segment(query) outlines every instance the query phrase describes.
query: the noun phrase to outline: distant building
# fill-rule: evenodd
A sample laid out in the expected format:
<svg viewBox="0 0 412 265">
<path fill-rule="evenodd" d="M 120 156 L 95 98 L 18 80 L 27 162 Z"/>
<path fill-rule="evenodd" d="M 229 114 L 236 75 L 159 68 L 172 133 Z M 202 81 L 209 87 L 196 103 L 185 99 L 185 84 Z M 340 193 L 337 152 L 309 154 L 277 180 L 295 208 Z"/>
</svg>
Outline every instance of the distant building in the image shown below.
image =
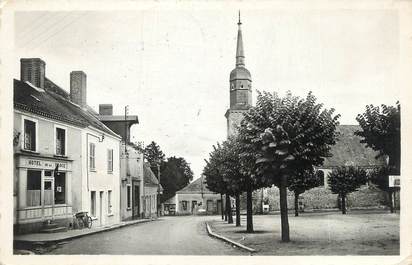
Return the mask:
<svg viewBox="0 0 412 265">
<path fill-rule="evenodd" d="M 203 177 L 201 177 L 190 183 L 182 189 L 176 192 L 175 196 L 167 200 L 164 204 L 164 214 L 167 215 L 203 214 L 221 214 L 222 204 L 222 199 L 220 194 L 211 191 L 207 188 Z"/>
<path fill-rule="evenodd" d="M 73 220 L 73 213 L 87 210 L 94 220 L 94 226 L 119 223 L 119 155 L 120 137 L 98 120 L 97 115 L 87 104 L 86 97 L 86 74 L 81 71 L 73 71 L 70 75 L 70 94 L 55 84 L 45 76 L 45 62 L 37 58 L 21 59 L 21 80 L 14 80 L 14 140 L 15 166 L 15 184 L 14 188 L 15 214 L 14 223 L 16 233 L 33 232 L 58 226 L 67 227 Z M 54 226 L 47 226 L 52 222 Z"/>
<path fill-rule="evenodd" d="M 144 172 L 144 191 L 143 195 L 144 199 L 144 206 L 143 213 L 146 218 L 154 217 L 158 215 L 158 200 L 160 193 L 162 193 L 163 189 L 158 180 L 152 171 L 150 167 L 149 163 L 145 162 L 143 166 Z"/>
</svg>

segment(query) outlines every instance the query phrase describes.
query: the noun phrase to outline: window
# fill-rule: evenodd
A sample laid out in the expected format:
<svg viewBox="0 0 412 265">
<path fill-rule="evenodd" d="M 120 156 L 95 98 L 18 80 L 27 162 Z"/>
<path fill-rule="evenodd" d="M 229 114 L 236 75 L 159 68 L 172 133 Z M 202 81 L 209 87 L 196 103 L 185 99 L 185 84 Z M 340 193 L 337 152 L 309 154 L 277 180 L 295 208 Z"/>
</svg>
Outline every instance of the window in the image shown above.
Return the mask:
<svg viewBox="0 0 412 265">
<path fill-rule="evenodd" d="M 325 174 L 324 173 L 322 170 L 318 170 L 316 173 L 318 176 L 320 182 L 320 186 L 326 186 Z"/>
<path fill-rule="evenodd" d="M 36 151 L 36 123 L 33 121 L 25 119 L 24 122 L 24 149 L 27 150 L 32 151 Z"/>
<path fill-rule="evenodd" d="M 65 173 L 61 172 L 57 173 L 55 173 L 55 204 L 64 204 L 65 202 L 65 183 L 66 177 Z"/>
<path fill-rule="evenodd" d="M 182 210 L 185 211 L 187 210 L 187 201 L 182 201 Z"/>
<path fill-rule="evenodd" d="M 107 156 L 107 169 L 109 173 L 113 172 L 113 149 L 108 149 Z"/>
<path fill-rule="evenodd" d="M 90 143 L 89 152 L 89 160 L 90 170 L 95 170 L 95 145 L 94 143 Z"/>
<path fill-rule="evenodd" d="M 127 207 L 128 209 L 131 208 L 131 186 L 129 185 L 127 185 Z"/>
<path fill-rule="evenodd" d="M 41 204 L 41 171 L 28 170 L 27 173 L 27 206 L 40 206 Z"/>
<path fill-rule="evenodd" d="M 108 214 L 112 214 L 112 201 L 111 203 L 112 197 L 111 199 L 112 195 L 112 191 L 110 190 L 108 190 L 108 205 L 107 203 L 108 207 Z"/>
<path fill-rule="evenodd" d="M 90 213 L 92 216 L 96 216 L 96 193 L 95 191 L 91 191 L 91 200 Z"/>
<path fill-rule="evenodd" d="M 66 141 L 66 130 L 61 128 L 56 128 L 56 155 L 65 155 L 66 151 L 65 149 Z"/>
</svg>

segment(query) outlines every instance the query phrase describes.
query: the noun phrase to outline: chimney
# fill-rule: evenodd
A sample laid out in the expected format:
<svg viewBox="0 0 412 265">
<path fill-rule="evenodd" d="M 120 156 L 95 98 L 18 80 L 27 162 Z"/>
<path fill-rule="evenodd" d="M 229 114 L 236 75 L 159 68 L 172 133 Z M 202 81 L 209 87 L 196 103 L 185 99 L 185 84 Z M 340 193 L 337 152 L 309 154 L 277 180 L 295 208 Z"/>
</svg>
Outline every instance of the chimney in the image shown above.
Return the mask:
<svg viewBox="0 0 412 265">
<path fill-rule="evenodd" d="M 87 104 L 86 83 L 86 74 L 82 71 L 72 71 L 70 74 L 70 95 L 71 101 L 78 105 L 84 108 Z"/>
<path fill-rule="evenodd" d="M 39 88 L 44 88 L 45 70 L 45 62 L 39 58 L 21 58 L 20 61 L 20 77 L 21 81 L 25 82 L 27 81 L 31 83 L 33 85 Z"/>
<path fill-rule="evenodd" d="M 113 105 L 111 104 L 99 104 L 99 115 L 113 115 Z"/>
</svg>

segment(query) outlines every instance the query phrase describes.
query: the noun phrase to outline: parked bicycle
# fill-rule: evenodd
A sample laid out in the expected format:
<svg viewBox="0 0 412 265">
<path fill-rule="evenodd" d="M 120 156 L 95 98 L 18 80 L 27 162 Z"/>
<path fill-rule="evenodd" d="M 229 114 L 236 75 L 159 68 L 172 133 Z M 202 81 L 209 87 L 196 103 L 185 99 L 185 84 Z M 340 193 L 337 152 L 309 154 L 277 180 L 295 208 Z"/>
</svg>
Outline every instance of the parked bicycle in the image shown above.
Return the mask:
<svg viewBox="0 0 412 265">
<path fill-rule="evenodd" d="M 75 214 L 76 222 L 78 228 L 81 229 L 86 227 L 90 229 L 92 226 L 92 220 L 91 216 L 88 215 L 88 212 L 79 212 Z"/>
</svg>

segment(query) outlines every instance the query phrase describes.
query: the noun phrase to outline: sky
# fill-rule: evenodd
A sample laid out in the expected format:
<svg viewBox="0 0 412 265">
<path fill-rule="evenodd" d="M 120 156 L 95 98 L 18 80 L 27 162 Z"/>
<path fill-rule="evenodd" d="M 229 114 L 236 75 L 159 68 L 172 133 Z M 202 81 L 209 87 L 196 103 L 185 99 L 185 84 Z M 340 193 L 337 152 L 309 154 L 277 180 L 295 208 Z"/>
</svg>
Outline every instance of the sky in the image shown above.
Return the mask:
<svg viewBox="0 0 412 265">
<path fill-rule="evenodd" d="M 155 7 L 149 9 L 125 11 L 27 12 L 15 12 L 15 50 L 14 78 L 19 78 L 19 58 L 41 57 L 46 63 L 46 76 L 69 92 L 69 72 L 82 69 L 87 75 L 87 102 L 98 112 L 98 104 L 114 104 L 114 114 L 120 115 L 124 113 L 124 106 L 129 104 L 129 114 L 138 115 L 140 124 L 132 126 L 132 141 L 142 141 L 146 145 L 153 141 L 157 142 L 167 157 L 173 156 L 184 157 L 190 164 L 196 179 L 201 173 L 213 145 L 226 139 L 226 120 L 224 115 L 229 105 L 229 73 L 235 66 L 238 9 L 197 9 L 189 10 L 159 9 Z M 251 72 L 254 103 L 257 90 L 275 91 L 283 95 L 289 90 L 295 95 L 304 96 L 311 90 L 326 108 L 335 108 L 337 113 L 341 114 L 340 124 L 356 124 L 356 115 L 363 112 L 367 104 L 394 104 L 400 97 L 398 74 L 399 70 L 399 24 L 396 10 L 305 10 L 247 9 L 241 11 L 242 26 L 246 68 Z"/>
</svg>

